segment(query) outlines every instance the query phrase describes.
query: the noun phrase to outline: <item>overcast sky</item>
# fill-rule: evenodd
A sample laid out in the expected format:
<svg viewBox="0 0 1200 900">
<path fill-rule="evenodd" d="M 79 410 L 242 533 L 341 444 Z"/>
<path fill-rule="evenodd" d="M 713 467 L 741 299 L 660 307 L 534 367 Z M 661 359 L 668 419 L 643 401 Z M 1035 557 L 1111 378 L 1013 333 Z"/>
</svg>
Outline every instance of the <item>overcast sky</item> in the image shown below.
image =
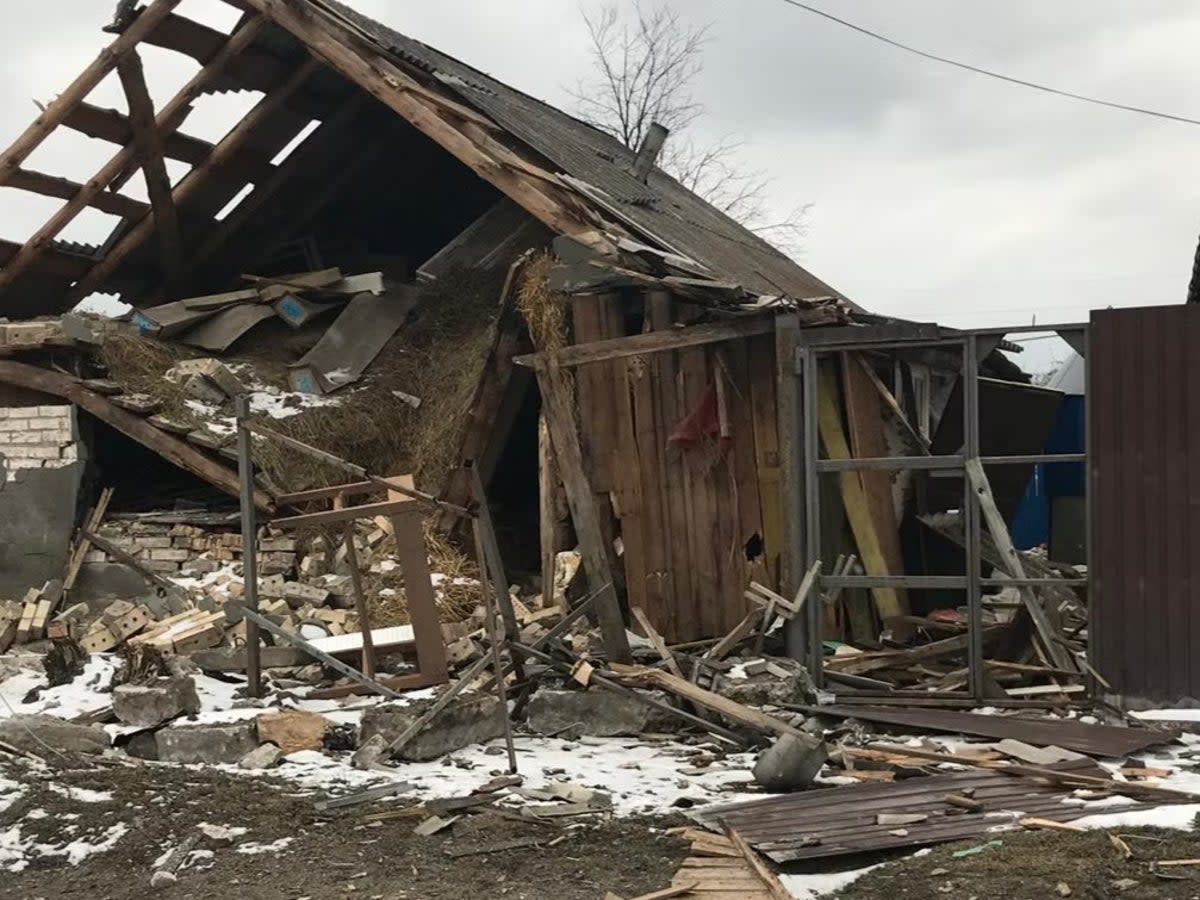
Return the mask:
<svg viewBox="0 0 1200 900">
<path fill-rule="evenodd" d="M 1098 108 L 986 79 L 908 55 L 774 0 L 675 0 L 679 11 L 697 24 L 713 23 L 699 95 L 708 110 L 697 137 L 733 135 L 746 139 L 745 163 L 771 173 L 778 210 L 813 203 L 802 264 L 871 310 L 963 326 L 1077 320 L 1097 306 L 1175 303 L 1183 298 L 1200 227 L 1200 127 Z M 1081 93 L 1200 118 L 1200 6 L 1191 0 L 1009 0 L 1003 3 L 956 0 L 814 0 L 830 11 L 925 49 Z M 436 0 L 350 0 L 361 9 L 528 92 L 560 105 L 588 65 L 586 33 L 573 0 Z M 36 115 L 31 99 L 47 100 L 64 87 L 109 38 L 98 31 L 112 13 L 109 0 L 59 0 L 22 6 L 0 33 L 0 141 L 7 143 Z M 70 137 L 38 152 L 31 166 L 86 179 L 113 148 Z M 49 215 L 50 205 L 1 189 L 0 237 L 21 241 Z M 189 75 L 189 65 L 148 53 L 148 65 L 168 76 L 157 84 L 157 100 Z M 185 0 L 179 11 L 218 25 L 231 21 L 231 11 L 217 0 Z M 213 138 L 226 119 L 214 111 L 222 104 L 251 102 L 245 97 L 197 111 L 186 129 Z M 93 240 L 107 223 L 90 213 L 68 236 Z M 102 86 L 96 102 L 124 108 L 115 79 Z"/>
</svg>

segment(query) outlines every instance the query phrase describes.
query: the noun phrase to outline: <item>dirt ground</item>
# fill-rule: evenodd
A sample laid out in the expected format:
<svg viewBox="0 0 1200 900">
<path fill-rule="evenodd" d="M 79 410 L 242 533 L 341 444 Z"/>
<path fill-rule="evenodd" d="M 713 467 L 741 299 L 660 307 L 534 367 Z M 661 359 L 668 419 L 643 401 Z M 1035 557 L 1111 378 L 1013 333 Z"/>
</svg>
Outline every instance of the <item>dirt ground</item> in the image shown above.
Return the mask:
<svg viewBox="0 0 1200 900">
<path fill-rule="evenodd" d="M 506 818 L 491 812 L 465 816 L 447 830 L 427 838 L 411 833 L 420 818 L 402 817 L 372 822 L 366 816 L 414 804 L 414 800 L 364 805 L 341 815 L 316 813 L 311 799 L 290 786 L 212 772 L 160 766 L 90 766 L 86 769 L 58 768 L 49 774 L 0 769 L 0 774 L 25 785 L 28 793 L 0 815 L 0 852 L 5 831 L 20 822 L 23 838 L 60 846 L 72 839 L 96 837 L 122 822 L 130 828 L 111 850 L 89 856 L 74 867 L 61 857 L 36 861 L 21 873 L 0 872 L 0 898 L 15 900 L 86 898 L 93 900 L 143 900 L 148 894 L 163 900 L 303 900 L 448 900 L 497 896 L 521 900 L 600 900 L 609 890 L 628 897 L 667 887 L 687 849 L 683 843 L 662 833 L 667 823 L 642 820 L 562 819 L 549 824 Z M 151 891 L 150 882 L 155 860 L 204 822 L 248 829 L 233 846 L 196 845 L 193 864 L 178 873 L 178 882 Z M 532 837 L 544 838 L 543 846 L 451 858 L 447 850 L 483 848 Z M 88 803 L 66 796 L 63 787 L 111 792 L 111 799 Z M 249 844 L 268 845 L 290 837 L 284 849 L 250 855 L 237 850 Z"/>
<path fill-rule="evenodd" d="M 1128 861 L 1104 831 L 1073 834 L 1045 831 L 998 834 L 993 839 L 1003 842 L 973 855 L 955 858 L 953 853 L 986 843 L 979 841 L 934 848 L 931 854 L 889 863 L 872 871 L 836 895 L 844 900 L 930 900 L 943 897 L 947 900 L 1033 900 L 1066 897 L 1083 900 L 1190 900 L 1200 897 L 1200 865 L 1165 867 L 1159 861 L 1200 858 L 1200 838 L 1193 834 L 1149 829 L 1118 829 L 1114 832 L 1133 853 Z"/>
</svg>

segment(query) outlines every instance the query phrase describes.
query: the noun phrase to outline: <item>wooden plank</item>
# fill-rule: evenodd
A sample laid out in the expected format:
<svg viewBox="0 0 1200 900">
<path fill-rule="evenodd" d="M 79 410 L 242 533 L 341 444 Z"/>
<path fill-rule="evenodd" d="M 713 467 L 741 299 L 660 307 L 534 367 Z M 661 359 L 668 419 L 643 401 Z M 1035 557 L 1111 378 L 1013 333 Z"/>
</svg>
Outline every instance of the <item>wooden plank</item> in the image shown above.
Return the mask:
<svg viewBox="0 0 1200 900">
<path fill-rule="evenodd" d="M 126 115 L 114 109 L 96 106 L 85 102 L 80 104 L 67 115 L 63 122 L 63 126 L 86 136 L 122 146 L 131 143 L 134 137 L 132 124 Z M 176 130 L 163 136 L 164 151 L 167 157 L 194 166 L 202 164 L 213 150 L 211 143 Z M 117 177 L 107 186 L 110 191 L 121 176 Z M 259 174 L 260 169 L 246 174 Z"/>
<path fill-rule="evenodd" d="M 555 592 L 554 582 L 557 554 L 572 547 L 569 534 L 569 513 L 544 414 L 540 415 L 538 426 L 539 486 L 539 528 L 543 600 L 548 604 L 554 602 Z M 562 605 L 564 613 L 569 611 L 569 601 L 564 594 Z"/>
<path fill-rule="evenodd" d="M 773 900 L 794 900 L 793 895 L 783 884 L 777 875 L 749 845 L 736 830 L 727 826 L 726 833 L 734 847 L 740 853 L 767 891 L 768 895 Z"/>
<path fill-rule="evenodd" d="M 666 482 L 663 455 L 666 450 L 656 402 L 656 368 L 644 360 L 628 359 L 614 365 L 625 380 L 626 392 L 621 398 L 627 401 L 619 410 L 622 432 L 620 446 L 624 454 L 632 452 L 637 471 L 628 474 L 625 464 L 619 465 L 617 470 L 620 480 L 629 474 L 628 481 L 620 481 L 625 494 L 618 495 L 624 536 L 629 517 L 635 517 L 632 528 L 641 536 L 637 554 L 630 555 L 630 540 L 626 540 L 626 573 L 631 602 L 640 603 L 664 634 L 675 634 L 675 613 L 673 602 L 670 537 L 666 529 Z M 652 328 L 653 324 L 647 314 L 642 327 Z"/>
<path fill-rule="evenodd" d="M 73 588 L 84 560 L 91 547 L 91 541 L 81 534 L 72 552 L 63 582 L 63 594 L 66 595 Z M 102 523 L 114 492 L 113 487 L 103 489 L 95 507 L 85 519 L 85 528 L 92 531 L 96 531 Z"/>
<path fill-rule="evenodd" d="M 881 576 L 888 574 L 887 567 L 858 473 L 854 472 L 841 472 L 838 476 L 843 502 L 859 552 L 859 556 L 868 575 Z M 827 459 L 850 459 L 851 453 L 842 425 L 838 402 L 837 380 L 831 372 L 825 370 L 820 376 L 818 409 L 819 431 Z M 896 616 L 904 615 L 909 611 L 895 590 L 890 588 L 874 588 L 871 592 L 880 617 L 885 621 Z"/>
<path fill-rule="evenodd" d="M 915 448 L 925 455 L 931 455 L 930 442 L 910 422 L 895 397 L 861 353 L 847 354 L 869 380 L 876 390 L 885 406 L 892 414 L 894 418 L 904 431 Z"/>
<path fill-rule="evenodd" d="M 1006 524 L 996 505 L 983 465 L 977 458 L 966 461 L 965 468 L 989 531 L 999 553 L 1007 574 L 1017 579 L 1026 577 L 1021 556 L 1013 544 Z M 1058 640 L 1058 633 L 1051 623 L 1037 594 L 1030 588 L 1019 589 L 1022 601 L 1054 665 L 1064 669 L 1076 669 L 1073 656 Z"/>
<path fill-rule="evenodd" d="M 200 160 L 175 188 L 172 194 L 172 203 L 178 208 L 188 203 L 208 186 L 213 175 L 228 169 L 253 135 L 304 86 L 320 66 L 316 61 L 309 60 L 295 69 L 282 83 L 267 93 L 227 135 Z M 71 299 L 80 300 L 92 293 L 114 272 L 121 263 L 154 233 L 156 226 L 155 218 L 145 218 L 121 237 L 100 262 L 95 265 L 71 292 Z M 163 151 L 170 155 L 169 139 Z"/>
<path fill-rule="evenodd" d="M 428 561 L 421 516 L 417 514 L 392 514 L 391 518 L 397 558 L 404 580 L 406 601 L 414 633 L 420 673 L 430 685 L 447 681 L 447 665 L 438 609 Z M 406 502 L 414 511 L 422 507 L 410 497 L 395 491 L 389 491 L 389 502 Z M 410 488 L 415 484 L 409 475 L 396 478 Z"/>
<path fill-rule="evenodd" d="M 724 633 L 729 623 L 724 611 L 727 604 L 732 604 L 736 614 L 738 607 L 726 589 L 724 576 L 730 569 L 725 565 L 727 548 L 722 546 L 720 521 L 730 515 L 730 511 L 719 507 L 715 481 L 727 471 L 720 457 L 718 440 L 716 447 L 704 443 L 682 450 L 692 508 L 691 527 L 694 550 L 693 594 L 696 618 L 703 637 L 712 637 Z M 709 391 L 715 391 L 709 371 L 706 347 L 694 347 L 679 352 L 682 406 L 685 415 L 690 415 L 703 403 Z M 742 586 L 738 583 L 731 594 L 734 599 L 740 594 Z"/>
<path fill-rule="evenodd" d="M 143 65 L 136 49 L 132 49 L 119 61 L 117 69 L 128 105 L 135 144 L 151 204 L 154 222 L 161 243 L 163 268 L 168 279 L 173 279 L 179 274 L 182 258 L 182 246 L 177 211 L 172 196 L 171 181 L 166 168 L 163 144 L 157 125 L 154 106 L 146 83 Z"/>
<path fill-rule="evenodd" d="M 7 360 L 0 360 L 0 381 L 62 397 L 95 416 L 174 464 L 233 496 L 240 495 L 237 473 L 190 446 L 184 441 L 160 431 L 141 417 L 116 407 L 101 395 L 88 390 L 72 377 L 34 366 Z M 274 510 L 273 500 L 264 491 L 255 490 L 255 503 L 261 510 Z"/>
<path fill-rule="evenodd" d="M 562 348 L 553 354 L 560 367 L 569 368 L 605 361 L 652 354 L 761 335 L 773 334 L 774 328 L 774 314 L 734 321 L 675 327 Z M 536 354 L 516 358 L 518 364 L 532 367 L 547 359 L 548 354 Z"/>
<path fill-rule="evenodd" d="M 737 541 L 741 556 L 740 587 L 754 580 L 769 581 L 762 548 L 765 536 L 758 472 L 754 421 L 751 398 L 752 390 L 747 356 L 748 341 L 740 340 L 728 343 L 719 351 L 718 362 L 727 375 L 728 404 L 732 439 L 728 453 L 733 466 L 733 486 L 738 525 Z M 754 559 L 748 558 L 747 551 L 757 534 L 760 550 Z M 729 612 L 740 614 L 749 608 L 739 601 L 731 606 Z"/>
<path fill-rule="evenodd" d="M 713 606 L 712 635 L 722 635 L 736 623 L 743 613 L 741 598 L 748 576 L 745 542 L 741 537 L 735 463 L 732 457 L 733 445 L 731 408 L 734 402 L 721 348 L 711 346 L 704 349 L 709 375 L 716 394 L 718 424 L 717 457 L 708 474 L 715 510 L 715 526 L 711 538 L 719 579 L 720 596 Z"/>
<path fill-rule="evenodd" d="M 406 505 L 407 497 L 402 496 L 398 499 L 346 507 L 299 515 L 274 519 L 271 523 L 273 527 L 284 529 L 292 529 L 327 526 L 362 519 L 371 519 L 377 516 L 421 515 L 421 508 Z"/>
<path fill-rule="evenodd" d="M 7 184 L 10 173 L 15 172 L 42 142 L 65 118 L 109 73 L 116 65 L 120 58 L 162 22 L 182 0 L 154 0 L 138 16 L 128 28 L 101 52 L 99 56 L 61 93 L 48 105 L 28 128 L 0 155 L 0 184 Z"/>
<path fill-rule="evenodd" d="M 651 591 L 658 581 L 647 561 L 648 550 L 656 541 L 647 533 L 645 501 L 643 491 L 645 466 L 636 434 L 637 427 L 634 396 L 638 374 L 624 361 L 611 364 L 615 371 L 609 389 L 614 392 L 616 428 L 612 465 L 614 483 L 612 501 L 620 527 L 623 551 L 622 558 L 629 605 L 641 609 L 650 606 L 656 619 L 662 621 L 662 604 L 657 590 L 651 603 Z"/>
<path fill-rule="evenodd" d="M 612 367 L 605 363 L 592 363 L 581 366 L 574 372 L 581 436 L 581 446 L 588 476 L 594 491 L 599 494 L 613 491 L 612 470 L 616 436 L 614 430 L 614 401 L 615 387 L 612 381 Z M 570 299 L 574 341 L 578 343 L 594 342 L 606 336 L 603 305 L 609 300 L 609 295 L 586 295 Z"/>
<path fill-rule="evenodd" d="M 17 254 L 0 272 L 0 289 L 9 286 L 21 275 L 29 270 L 57 235 L 115 178 L 132 162 L 136 155 L 135 147 L 129 146 L 121 149 L 84 187 L 79 193 L 53 216 L 25 243 Z M 166 106 L 156 119 L 156 127 L 163 133 L 169 133 L 178 128 L 192 103 L 221 72 L 225 63 L 239 53 L 257 37 L 265 23 L 260 16 L 245 22 L 232 36 L 212 62 L 193 77 Z"/>
<path fill-rule="evenodd" d="M 83 185 L 65 178 L 48 175 L 40 172 L 26 169 L 17 169 L 9 174 L 6 181 L 6 186 L 68 201 L 83 189 Z M 147 212 L 148 208 L 146 204 L 118 193 L 102 191 L 93 198 L 89 205 L 97 210 L 124 218 L 139 218 Z"/>
<path fill-rule="evenodd" d="M 776 368 L 774 358 L 774 335 L 770 334 L 748 340 L 748 367 L 750 383 L 750 401 L 753 419 L 757 473 L 763 520 L 764 560 L 770 584 L 778 586 L 781 573 L 781 562 L 786 532 L 784 521 L 783 488 L 778 427 L 778 413 L 775 390 L 776 384 Z"/>
<path fill-rule="evenodd" d="M 704 654 L 706 659 L 721 660 L 730 653 L 734 647 L 752 633 L 755 625 L 762 617 L 762 613 L 757 609 L 753 609 L 726 635 Z"/>
<path fill-rule="evenodd" d="M 697 705 L 718 713 L 730 720 L 760 731 L 782 735 L 801 735 L 800 731 L 782 720 L 704 689 L 668 672 L 641 667 L 612 664 L 611 669 L 619 677 L 653 685 Z"/>
<path fill-rule="evenodd" d="M 616 596 L 612 568 L 592 490 L 586 476 L 575 418 L 573 394 L 566 373 L 553 364 L 536 369 L 547 422 L 579 542 L 590 590 L 602 596 L 597 607 L 606 649 L 611 659 L 626 662 L 631 658 L 623 620 Z"/>
<path fill-rule="evenodd" d="M 878 395 L 864 368 L 856 363 L 855 354 L 842 354 L 842 382 L 846 409 L 847 429 L 851 455 L 860 458 L 876 458 L 889 456 L 889 452 L 883 429 L 882 411 Z M 899 532 L 892 487 L 892 472 L 876 470 L 856 472 L 888 575 L 903 575 L 904 571 Z M 898 589 L 894 592 L 902 605 L 907 605 L 906 592 Z"/>
<path fill-rule="evenodd" d="M 680 678 L 684 677 L 674 656 L 667 647 L 662 637 L 655 629 L 642 609 L 637 606 L 631 606 L 631 614 L 638 623 L 660 657 L 667 665 L 671 672 Z"/>
</svg>

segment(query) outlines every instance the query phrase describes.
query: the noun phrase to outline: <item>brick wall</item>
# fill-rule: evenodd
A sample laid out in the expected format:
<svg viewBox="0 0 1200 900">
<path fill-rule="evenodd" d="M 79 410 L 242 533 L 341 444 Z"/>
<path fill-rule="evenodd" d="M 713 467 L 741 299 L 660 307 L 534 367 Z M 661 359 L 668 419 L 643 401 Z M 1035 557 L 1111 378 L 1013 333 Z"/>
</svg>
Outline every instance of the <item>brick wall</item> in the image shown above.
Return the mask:
<svg viewBox="0 0 1200 900">
<path fill-rule="evenodd" d="M 21 469 L 62 468 L 80 459 L 78 430 L 75 409 L 71 404 L 63 405 L 8 407 L 0 408 L 0 455 L 5 458 L 9 481 L 13 479 Z"/>
</svg>

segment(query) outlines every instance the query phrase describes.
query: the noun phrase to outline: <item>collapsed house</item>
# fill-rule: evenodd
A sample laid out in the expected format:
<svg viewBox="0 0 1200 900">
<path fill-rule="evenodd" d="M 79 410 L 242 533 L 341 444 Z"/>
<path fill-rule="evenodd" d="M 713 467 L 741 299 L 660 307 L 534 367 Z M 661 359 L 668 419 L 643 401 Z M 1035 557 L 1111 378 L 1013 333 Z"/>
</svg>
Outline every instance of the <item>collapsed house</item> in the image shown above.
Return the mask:
<svg viewBox="0 0 1200 900">
<path fill-rule="evenodd" d="M 160 679 L 174 670 L 157 655 L 190 657 L 204 672 L 247 672 L 257 693 L 264 668 L 324 699 L 455 682 L 421 717 L 394 721 L 374 755 L 399 754 L 465 688 L 493 685 L 503 703 L 484 704 L 482 741 L 506 733 L 507 685 L 521 715 L 539 676 L 564 681 L 567 708 L 544 734 L 592 717 L 579 698 L 609 691 L 640 708 L 633 734 L 647 727 L 645 707 L 738 746 L 773 740 L 800 759 L 805 787 L 828 761 L 823 742 L 799 730 L 800 712 L 908 724 L 938 730 L 950 712 L 893 707 L 1067 707 L 1091 692 L 1132 699 L 1152 696 L 1124 667 L 1090 662 L 1089 510 L 1080 487 L 1090 439 L 1079 442 L 1083 396 L 1067 421 L 1062 390 L 1032 385 L 1005 336 L 1034 328 L 963 331 L 873 316 L 656 168 L 653 144 L 631 152 L 602 132 L 330 0 L 235 3 L 245 13 L 228 34 L 178 15 L 179 0 L 156 0 L 138 11 L 122 4 L 112 44 L 0 158 L 0 184 L 65 202 L 25 244 L 0 243 L 0 402 L 0 651 L 51 641 L 58 654 L 121 652 Z M 32 169 L 31 155 L 60 128 L 117 148 L 94 177 L 79 183 Z M 1075 489 L 1017 549 L 1010 529 L 1038 495 L 1027 487 L 1038 466 L 1069 467 Z M 215 143 L 187 134 L 186 117 L 205 95 L 237 90 L 262 97 Z M 151 105 L 137 47 L 160 47 L 192 58 L 199 69 L 166 106 Z M 101 246 L 69 245 L 58 236 L 86 208 L 119 220 Z M 1070 771 L 1030 797 L 1044 816 L 1069 819 L 1061 794 L 1099 780 Z M 819 855 L 811 836 L 765 831 L 756 837 L 781 861 Z M 94 293 L 117 295 L 133 309 L 114 319 L 73 311 Z M 120 78 L 128 111 L 92 106 L 86 97 L 106 77 Z M 921 844 L 921 834 L 876 829 L 859 848 Z M 838 765 L 860 774 L 853 761 L 908 760 L 896 748 L 844 754 Z M 1128 753 L 1170 738 L 1121 728 L 1117 749 Z M 1087 325 L 1051 327 L 1090 361 Z M 1107 753 L 1112 732 L 1071 732 L 1086 752 Z M 727 696 L 731 669 L 771 684 Z M 125 723 L 155 730 L 164 717 L 125 711 Z M 997 738 L 972 716 L 943 727 Z M 938 835 L 971 836 L 980 820 L 965 817 Z M 164 738 L 155 752 L 175 761 L 197 761 Z M 1196 696 L 1185 678 L 1155 695 Z M 1114 354 L 1113 325 L 1100 316 L 1105 352 Z M 148 200 L 128 191 L 140 169 Z M 237 756 L 258 746 L 253 736 L 240 736 Z M 165 163 L 189 167 L 172 184 Z M 1165 795 L 1122 788 L 1137 800 Z"/>
</svg>

